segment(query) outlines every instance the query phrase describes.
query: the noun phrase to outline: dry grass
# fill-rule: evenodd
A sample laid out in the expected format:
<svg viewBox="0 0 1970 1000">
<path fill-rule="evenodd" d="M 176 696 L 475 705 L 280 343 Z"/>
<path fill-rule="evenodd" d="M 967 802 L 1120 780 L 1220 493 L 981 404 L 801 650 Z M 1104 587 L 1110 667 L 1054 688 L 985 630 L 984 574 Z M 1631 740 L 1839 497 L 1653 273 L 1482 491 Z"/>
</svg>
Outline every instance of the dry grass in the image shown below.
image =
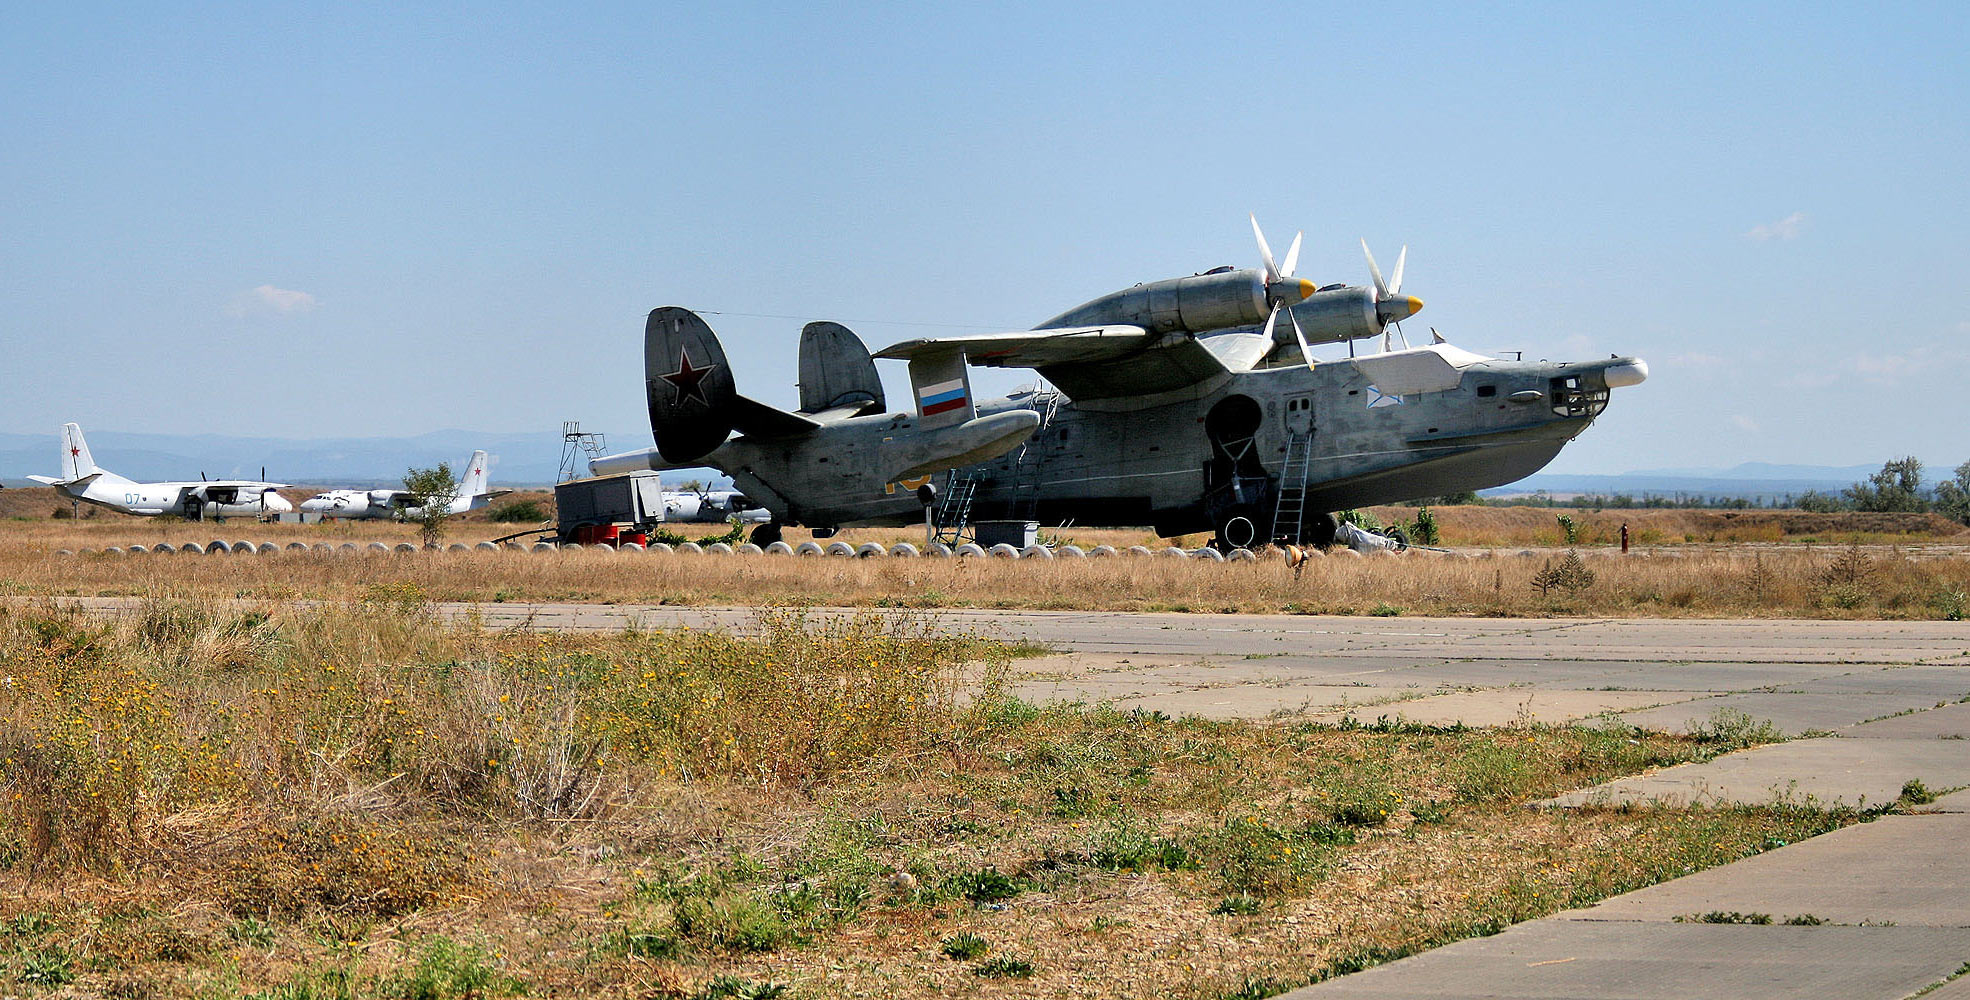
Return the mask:
<svg viewBox="0 0 1970 1000">
<path fill-rule="evenodd" d="M 1961 618 L 1970 586 L 1970 562 L 1960 550 L 1817 546 L 1645 549 L 1625 557 L 1606 549 L 1582 549 L 1582 561 L 1593 579 L 1542 590 L 1536 582 L 1566 554 L 1552 550 L 1358 557 L 1342 551 L 1316 561 L 1298 577 L 1279 560 L 1222 564 L 1160 558 L 1057 559 L 1051 562 L 965 559 L 726 557 L 574 551 L 540 554 L 511 551 L 390 555 L 51 555 L 39 546 L 0 543 L 0 589 L 15 595 L 169 595 L 280 600 L 307 598 L 362 600 L 382 585 L 441 601 L 1019 608 L 1274 613 L 1526 616 L 1924 618 Z"/>
<path fill-rule="evenodd" d="M 109 623 L 21 605 L 0 612 L 0 964 L 20 989 L 64 983 L 78 996 L 471 997 L 518 991 L 562 996 L 771 996 L 764 983 L 791 983 L 793 996 L 953 994 L 1215 997 L 1248 987 L 1259 993 L 1743 856 L 1856 818 L 1800 808 L 1542 813 L 1522 805 L 1562 790 L 1736 748 L 1757 732 L 1723 731 L 1680 740 L 1614 728 L 1459 729 L 1284 727 L 1027 705 L 1002 696 L 993 647 L 919 623 L 856 619 L 821 626 L 772 612 L 756 640 L 715 633 L 544 636 L 441 625 L 412 591 L 382 588 L 355 607 L 242 611 L 167 599 Z M 941 942 L 963 932 L 984 939 L 982 960 L 946 958 Z"/>
</svg>

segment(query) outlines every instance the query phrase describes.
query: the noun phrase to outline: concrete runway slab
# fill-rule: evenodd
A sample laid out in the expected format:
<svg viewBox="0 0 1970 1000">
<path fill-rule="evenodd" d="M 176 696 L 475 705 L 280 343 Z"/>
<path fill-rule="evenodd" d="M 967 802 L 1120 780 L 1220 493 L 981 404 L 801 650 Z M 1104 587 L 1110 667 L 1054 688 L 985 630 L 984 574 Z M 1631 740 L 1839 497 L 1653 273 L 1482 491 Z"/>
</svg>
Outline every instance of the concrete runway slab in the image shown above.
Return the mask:
<svg viewBox="0 0 1970 1000">
<path fill-rule="evenodd" d="M 1622 720 L 1638 727 L 1667 732 L 1688 733 L 1713 722 L 1717 712 L 1740 711 L 1754 719 L 1769 721 L 1789 737 L 1811 732 L 1829 732 L 1869 720 L 1932 705 L 1934 701 L 1921 694 L 1823 694 L 1748 692 L 1691 700 L 1624 715 Z"/>
<path fill-rule="evenodd" d="M 1804 680 L 1778 689 L 1806 693 L 1867 694 L 1889 693 L 1927 696 L 1930 703 L 1958 701 L 1970 696 L 1970 665 L 1890 667 L 1857 670 L 1833 676 Z"/>
<path fill-rule="evenodd" d="M 1807 914 L 1838 924 L 1892 924 L 1904 926 L 1970 927 L 1970 853 L 1961 848 L 1970 837 L 1970 814 L 1930 814 L 1883 817 L 1789 846 L 1561 914 L 1559 919 L 1621 921 L 1663 921 L 1716 911 L 1768 914 L 1778 921 Z"/>
<path fill-rule="evenodd" d="M 1864 723 L 1840 730 L 1838 735 L 1849 738 L 1904 739 L 1932 739 L 1963 740 L 1970 739 L 1970 704 L 1958 703 Z"/>
<path fill-rule="evenodd" d="M 1461 692 L 1341 711 L 1323 712 L 1314 716 L 1314 721 L 1336 723 L 1349 716 L 1367 723 L 1381 716 L 1429 725 L 1464 725 L 1476 727 L 1491 727 L 1530 723 L 1556 725 L 1613 714 L 1662 701 L 1663 692 L 1591 691 L 1536 689 L 1519 689 L 1502 698 L 1499 692 Z"/>
<path fill-rule="evenodd" d="M 1970 953 L 1970 930 L 1950 927 L 1801 927 L 1541 920 L 1515 926 L 1496 936 L 1461 941 L 1422 955 L 1282 995 L 1300 1000 L 1422 1000 L 1428 998 L 1524 1000 L 1790 1000 L 1801 998 L 1903 998 L 1950 977 Z"/>
<path fill-rule="evenodd" d="M 1903 740 L 1825 737 L 1764 746 L 1702 763 L 1680 765 L 1650 774 L 1630 777 L 1558 796 L 1549 803 L 1558 806 L 1603 805 L 1658 802 L 1681 804 L 1768 804 L 1781 798 L 1858 807 L 1895 801 L 1905 781 L 1916 779 L 1937 790 L 1970 785 L 1970 741 L 1933 739 Z"/>
</svg>

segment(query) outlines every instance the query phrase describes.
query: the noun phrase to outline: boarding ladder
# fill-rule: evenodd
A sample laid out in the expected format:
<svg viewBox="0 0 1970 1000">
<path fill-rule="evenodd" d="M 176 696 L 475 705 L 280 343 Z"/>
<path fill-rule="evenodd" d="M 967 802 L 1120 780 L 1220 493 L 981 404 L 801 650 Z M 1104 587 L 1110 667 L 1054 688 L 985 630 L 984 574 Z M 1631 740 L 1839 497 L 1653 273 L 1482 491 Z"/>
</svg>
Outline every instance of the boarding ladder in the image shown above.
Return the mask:
<svg viewBox="0 0 1970 1000">
<path fill-rule="evenodd" d="M 1306 485 L 1309 477 L 1312 446 L 1312 433 L 1297 432 L 1289 435 L 1285 459 L 1281 469 L 1272 538 L 1297 545 L 1301 543 L 1305 508 Z"/>
<path fill-rule="evenodd" d="M 945 488 L 932 509 L 932 526 L 935 539 L 947 545 L 955 545 L 963 540 L 969 525 L 970 510 L 977 490 L 978 480 L 958 469 L 954 469 L 949 472 Z"/>
<path fill-rule="evenodd" d="M 1040 415 L 1039 425 L 1013 455 L 1012 494 L 1008 512 L 1008 521 L 1034 521 L 1042 489 L 1038 477 L 1041 461 L 1027 462 L 1030 451 L 1038 440 L 1046 433 L 1059 407 L 1060 393 L 1054 392 L 1035 399 L 1034 408 Z"/>
</svg>

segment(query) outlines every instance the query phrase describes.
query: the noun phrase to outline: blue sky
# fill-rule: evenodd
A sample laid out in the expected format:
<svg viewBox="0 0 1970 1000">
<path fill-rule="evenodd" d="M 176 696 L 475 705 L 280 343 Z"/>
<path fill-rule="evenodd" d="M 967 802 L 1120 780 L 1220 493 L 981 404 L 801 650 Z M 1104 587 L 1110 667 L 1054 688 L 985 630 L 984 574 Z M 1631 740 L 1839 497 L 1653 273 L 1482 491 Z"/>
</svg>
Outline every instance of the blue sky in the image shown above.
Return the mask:
<svg viewBox="0 0 1970 1000">
<path fill-rule="evenodd" d="M 0 399 L 0 432 L 50 432 L 64 420 L 123 431 L 235 431 L 301 437 L 550 429 L 576 418 L 625 447 L 649 442 L 639 383 L 642 315 L 664 303 L 712 311 L 743 393 L 791 405 L 798 329 L 809 318 L 845 321 L 874 346 L 948 329 L 1016 329 L 1135 282 L 1257 260 L 1244 216 L 1255 211 L 1277 247 L 1305 228 L 1302 275 L 1365 283 L 1360 237 L 1389 265 L 1409 245 L 1407 288 L 1429 305 L 1408 327 L 1480 351 L 1555 358 L 1640 354 L 1654 371 L 1550 468 L 1572 473 L 1765 461 L 1844 465 L 1909 453 L 1949 466 L 1969 458 L 1970 277 L 1970 15 L 1961 4 L 1862 9 L 1789 5 L 1275 7 L 1186 4 L 1060 10 L 1048 6 L 662 7 L 10 5 L 0 13 L 0 342 L 11 376 Z M 893 399 L 908 399 L 903 371 L 884 368 Z M 978 386 L 1008 389 L 1020 379 L 994 371 Z"/>
</svg>

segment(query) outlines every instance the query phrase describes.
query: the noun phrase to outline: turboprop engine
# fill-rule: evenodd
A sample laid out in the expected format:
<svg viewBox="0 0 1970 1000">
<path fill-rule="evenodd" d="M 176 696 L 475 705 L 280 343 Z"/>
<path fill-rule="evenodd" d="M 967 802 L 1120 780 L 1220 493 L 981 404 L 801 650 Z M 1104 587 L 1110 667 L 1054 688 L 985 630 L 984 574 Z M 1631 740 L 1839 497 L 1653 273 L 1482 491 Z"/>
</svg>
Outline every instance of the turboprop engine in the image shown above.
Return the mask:
<svg viewBox="0 0 1970 1000">
<path fill-rule="evenodd" d="M 1297 234 L 1283 262 L 1277 264 L 1254 218 L 1253 227 L 1264 267 L 1255 269 L 1221 268 L 1187 277 L 1150 282 L 1102 296 L 1043 322 L 1037 330 L 1124 325 L 1140 327 L 1154 333 L 1187 333 L 1195 335 L 1264 324 L 1266 337 L 1280 347 L 1297 344 L 1305 354 L 1310 344 L 1343 342 L 1385 335 L 1388 328 L 1422 310 L 1421 299 L 1399 294 L 1406 262 L 1406 246 L 1399 257 L 1391 280 L 1385 281 L 1364 241 L 1363 246 L 1373 281 L 1372 288 L 1337 284 L 1316 288 L 1313 282 L 1293 276 L 1302 239 Z M 1283 311 L 1287 322 L 1278 322 Z"/>
</svg>

